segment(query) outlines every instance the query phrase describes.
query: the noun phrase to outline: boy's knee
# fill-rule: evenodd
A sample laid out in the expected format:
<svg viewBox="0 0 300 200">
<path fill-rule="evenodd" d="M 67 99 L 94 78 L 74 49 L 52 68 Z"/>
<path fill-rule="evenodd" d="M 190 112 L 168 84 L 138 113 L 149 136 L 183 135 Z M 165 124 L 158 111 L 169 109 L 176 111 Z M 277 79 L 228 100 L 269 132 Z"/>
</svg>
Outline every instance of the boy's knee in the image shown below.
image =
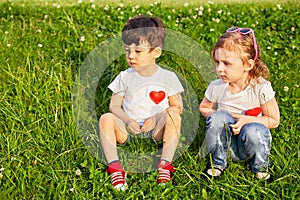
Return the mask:
<svg viewBox="0 0 300 200">
<path fill-rule="evenodd" d="M 102 115 L 101 115 L 99 119 L 99 123 L 100 125 L 111 121 L 112 119 L 113 121 L 113 114 L 111 113 L 106 113 Z"/>
<path fill-rule="evenodd" d="M 167 112 L 166 113 L 166 124 L 175 124 L 177 126 L 181 124 L 181 117 L 179 113 L 174 111 L 169 111 Z"/>
</svg>

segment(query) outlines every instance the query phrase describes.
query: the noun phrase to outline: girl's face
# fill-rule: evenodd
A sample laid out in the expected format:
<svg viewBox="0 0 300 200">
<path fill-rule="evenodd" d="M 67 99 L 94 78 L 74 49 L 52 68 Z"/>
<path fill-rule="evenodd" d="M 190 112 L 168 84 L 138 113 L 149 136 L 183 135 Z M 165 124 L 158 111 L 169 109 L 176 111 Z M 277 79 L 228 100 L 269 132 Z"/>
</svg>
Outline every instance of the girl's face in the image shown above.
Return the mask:
<svg viewBox="0 0 300 200">
<path fill-rule="evenodd" d="M 241 84 L 246 83 L 248 79 L 249 73 L 252 67 L 249 63 L 243 63 L 242 59 L 241 58 L 241 53 L 225 50 L 227 49 L 221 48 L 219 48 L 215 50 L 215 58 L 216 70 L 217 74 L 223 81 L 224 82 L 231 84 Z"/>
</svg>

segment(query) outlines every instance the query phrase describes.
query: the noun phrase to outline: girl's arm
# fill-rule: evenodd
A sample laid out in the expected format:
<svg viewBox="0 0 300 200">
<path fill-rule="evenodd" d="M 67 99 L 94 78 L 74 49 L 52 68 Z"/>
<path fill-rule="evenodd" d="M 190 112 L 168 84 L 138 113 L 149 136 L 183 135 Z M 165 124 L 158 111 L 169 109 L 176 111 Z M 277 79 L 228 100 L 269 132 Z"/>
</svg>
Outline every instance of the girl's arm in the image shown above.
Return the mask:
<svg viewBox="0 0 300 200">
<path fill-rule="evenodd" d="M 241 115 L 242 114 L 237 114 L 231 113 L 232 117 L 237 119 L 237 120 L 236 124 L 229 125 L 231 126 L 234 133 L 235 134 L 239 134 L 240 131 L 242 127 L 246 124 L 255 122 L 263 124 L 269 129 L 278 127 L 278 126 L 280 122 L 280 114 L 277 102 L 275 98 L 272 98 L 272 99 L 265 103 L 266 104 L 261 104 L 262 112 L 262 116 L 258 117 Z"/>
<path fill-rule="evenodd" d="M 199 109 L 201 113 L 205 118 L 209 117 L 212 113 L 216 111 L 214 108 L 215 106 L 215 104 L 213 103 L 205 97 L 204 98 L 200 104 L 199 107 Z"/>
</svg>

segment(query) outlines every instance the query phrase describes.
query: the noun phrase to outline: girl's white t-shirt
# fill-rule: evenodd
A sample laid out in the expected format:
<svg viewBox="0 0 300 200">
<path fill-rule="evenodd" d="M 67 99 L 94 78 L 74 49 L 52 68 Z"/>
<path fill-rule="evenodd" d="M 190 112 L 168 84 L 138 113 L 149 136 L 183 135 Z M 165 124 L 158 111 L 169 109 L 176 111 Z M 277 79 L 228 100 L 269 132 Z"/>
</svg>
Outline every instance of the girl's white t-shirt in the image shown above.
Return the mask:
<svg viewBox="0 0 300 200">
<path fill-rule="evenodd" d="M 258 107 L 262 104 L 266 103 L 270 100 L 275 97 L 275 92 L 274 92 L 270 82 L 262 78 L 260 78 L 257 84 L 253 85 L 248 85 L 245 89 L 241 91 L 236 93 L 232 93 L 232 92 L 228 90 L 228 83 L 224 83 L 220 78 L 216 80 L 211 82 L 207 89 L 205 93 L 205 97 L 211 102 L 216 104 L 216 111 L 226 111 L 234 113 L 243 114 L 247 110 L 252 109 Z"/>
<path fill-rule="evenodd" d="M 175 73 L 168 70 L 162 68 L 158 66 L 157 70 L 152 76 L 146 77 L 140 76 L 136 71 L 131 68 L 121 72 L 108 87 L 110 89 L 116 94 L 124 97 L 122 105 L 123 110 L 129 117 L 138 121 L 138 122 L 142 122 L 146 119 L 153 116 L 158 113 L 162 112 L 168 108 L 169 104 L 168 97 L 184 91 L 183 87 Z"/>
</svg>

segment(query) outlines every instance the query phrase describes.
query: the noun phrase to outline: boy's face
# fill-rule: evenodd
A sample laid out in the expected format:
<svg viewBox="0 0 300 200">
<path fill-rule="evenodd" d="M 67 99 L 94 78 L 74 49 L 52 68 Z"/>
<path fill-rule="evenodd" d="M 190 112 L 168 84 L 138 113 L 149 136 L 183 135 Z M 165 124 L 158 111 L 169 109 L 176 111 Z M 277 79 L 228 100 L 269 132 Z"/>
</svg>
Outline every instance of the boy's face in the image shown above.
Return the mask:
<svg viewBox="0 0 300 200">
<path fill-rule="evenodd" d="M 157 57 L 154 52 L 156 51 L 151 51 L 149 43 L 145 42 L 142 42 L 138 45 L 133 44 L 129 45 L 124 45 L 124 46 L 126 53 L 126 60 L 129 66 L 138 72 L 145 70 L 148 66 L 152 66 L 155 64 L 155 60 Z"/>
</svg>

